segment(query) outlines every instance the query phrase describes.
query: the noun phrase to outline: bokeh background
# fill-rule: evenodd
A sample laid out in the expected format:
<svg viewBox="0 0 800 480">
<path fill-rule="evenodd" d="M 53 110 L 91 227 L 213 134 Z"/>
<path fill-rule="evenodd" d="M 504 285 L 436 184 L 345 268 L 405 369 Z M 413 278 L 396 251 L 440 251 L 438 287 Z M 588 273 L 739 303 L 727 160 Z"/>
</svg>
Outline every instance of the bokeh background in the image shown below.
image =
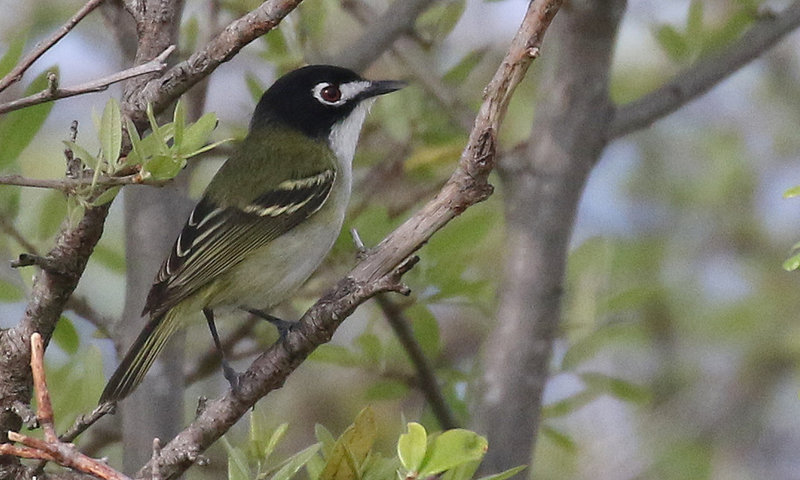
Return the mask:
<svg viewBox="0 0 800 480">
<path fill-rule="evenodd" d="M 800 359 L 800 278 L 781 266 L 800 237 L 800 200 L 783 198 L 783 192 L 800 183 L 800 37 L 797 32 L 698 99 L 645 130 L 618 139 L 605 150 L 584 191 L 570 245 L 561 330 L 555 347 L 532 476 L 538 479 L 800 479 L 800 405 L 797 366 Z M 475 109 L 527 6 L 527 1 L 439 1 L 417 20 L 413 36 L 434 78 L 447 87 L 460 106 L 447 109 L 393 53 L 384 55 L 364 72 L 374 78 L 407 78 L 412 86 L 378 101 L 372 111 L 356 157 L 356 192 L 346 227 L 357 228 L 366 244 L 375 244 L 427 199 L 449 175 L 467 136 L 455 117 Z M 409 299 L 398 299 L 441 380 L 449 404 L 462 424 L 470 427 L 484 339 L 493 334 L 504 249 L 503 186 L 493 177 L 497 193 L 443 229 L 420 252 L 422 262 L 404 278 L 414 292 Z M 315 423 L 339 433 L 367 403 L 378 412 L 382 448 L 389 453 L 406 420 L 420 420 L 434 430 L 438 425 L 415 385 L 414 372 L 378 306 L 371 301 L 346 322 L 331 342 L 290 377 L 285 386 L 260 402 L 253 413 L 265 425 L 291 424 L 279 451 L 286 456 L 313 442 Z M 614 59 L 611 96 L 622 104 L 648 92 L 706 54 L 735 40 L 757 15 L 779 10 L 790 2 L 631 0 L 620 29 Z M 116 361 L 114 347 L 100 326 L 122 319 L 127 269 L 124 198 L 116 199 L 103 236 L 76 293 L 81 308 L 65 312 L 48 353 L 49 376 L 61 429 L 93 407 Z M 274 32 L 249 46 L 211 76 L 197 105 L 220 116 L 213 140 L 242 137 L 259 93 L 279 74 L 300 64 L 333 58 L 359 38 L 361 28 L 346 1 L 307 0 Z M 10 269 L 8 262 L 31 247 L 46 253 L 68 211 L 61 193 L 0 186 L 0 328 L 17 324 L 34 271 Z M 96 150 L 96 120 L 109 97 L 120 97 L 121 87 L 113 86 L 105 92 L 57 101 L 31 143 L 16 158 L 0 155 L 0 174 L 18 173 L 37 178 L 59 178 L 64 172 L 63 148 L 71 120 L 79 120 L 79 144 Z M 62 86 L 77 84 L 126 68 L 125 57 L 101 15 L 94 13 L 38 61 L 19 85 L 0 95 L 0 102 L 19 96 L 34 77 L 57 66 Z M 0 1 L 0 55 L 23 44 L 25 52 L 77 10 L 81 1 Z M 225 388 L 205 325 L 199 321 L 187 331 L 185 421 L 192 419 L 198 395 L 215 396 Z M 259 3 L 231 0 L 211 9 L 205 1 L 187 0 L 180 50 L 188 52 L 211 32 Z M 354 263 L 355 251 L 346 230 L 325 265 L 296 297 L 278 310 L 283 318 L 295 318 Z M 519 88 L 501 133 L 502 150 L 527 139 L 535 112 L 540 63 L 549 61 L 547 40 L 542 57 Z M 234 315 L 220 322 L 223 336 L 234 334 L 244 323 L 253 327 L 233 348 L 239 370 L 276 337 L 271 327 Z M 175 191 L 196 200 L 230 146 L 191 162 Z M 117 464 L 122 448 L 112 420 L 77 442 L 95 456 L 107 455 Z M 190 472 L 187 478 L 217 478 L 225 472 L 225 450 L 219 445 L 211 450 L 212 466 Z M 8 115 L 0 117 L 0 149 L 15 142 L 16 128 L 30 128 Z M 225 437 L 233 446 L 246 440 L 248 426 L 245 420 Z M 198 368 L 199 359 L 211 359 L 206 368 Z M 386 3 L 368 1 L 378 11 Z"/>
</svg>

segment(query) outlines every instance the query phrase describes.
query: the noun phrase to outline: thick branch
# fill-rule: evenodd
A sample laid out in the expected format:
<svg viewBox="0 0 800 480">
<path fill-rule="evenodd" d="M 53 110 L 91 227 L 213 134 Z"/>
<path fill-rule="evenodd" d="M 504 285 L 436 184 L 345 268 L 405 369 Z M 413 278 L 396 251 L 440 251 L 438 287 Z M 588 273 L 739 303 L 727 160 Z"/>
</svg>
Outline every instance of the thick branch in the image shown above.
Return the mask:
<svg viewBox="0 0 800 480">
<path fill-rule="evenodd" d="M 165 60 L 174 49 L 171 45 L 155 58 L 147 63 L 133 67 L 99 79 L 66 88 L 60 88 L 56 85 L 29 96 L 9 102 L 0 105 L 0 114 L 63 98 L 66 98 L 83 94 L 97 92 L 105 90 L 111 85 L 134 77 L 163 71 L 167 67 Z"/>
<path fill-rule="evenodd" d="M 0 92 L 21 79 L 25 71 L 40 57 L 49 49 L 68 33 L 87 15 L 101 4 L 105 0 L 89 0 L 80 10 L 55 32 L 49 37 L 43 41 L 37 44 L 33 51 L 25 57 L 4 77 L 0 81 Z"/>
<path fill-rule="evenodd" d="M 738 40 L 715 54 L 701 58 L 693 65 L 680 72 L 663 86 L 639 99 L 618 108 L 609 131 L 609 138 L 619 137 L 648 126 L 654 122 L 670 114 L 709 90 L 773 46 L 800 25 L 800 1 L 795 1 L 781 12 L 762 16 L 756 21 L 755 25 Z"/>
<path fill-rule="evenodd" d="M 607 93 L 611 54 L 616 37 L 616 30 L 625 8 L 625 0 L 611 0 L 604 2 L 571 2 L 558 18 L 551 37 L 558 52 L 549 63 L 540 88 L 535 120 L 527 149 L 514 151 L 503 158 L 500 171 L 503 184 L 506 226 L 505 265 L 502 284 L 498 291 L 497 324 L 484 345 L 482 386 L 474 418 L 479 430 L 487 435 L 491 447 L 481 466 L 484 472 L 498 471 L 521 464 L 530 464 L 539 425 L 542 396 L 548 376 L 553 341 L 559 330 L 561 296 L 568 244 L 581 193 L 588 175 L 606 144 L 606 133 L 613 109 Z"/>
<path fill-rule="evenodd" d="M 195 459 L 268 392 L 282 385 L 286 378 L 318 346 L 330 340 L 337 327 L 357 306 L 376 294 L 400 288 L 399 277 L 404 271 L 403 262 L 418 249 L 440 228 L 468 207 L 486 198 L 492 191 L 486 179 L 494 164 L 495 138 L 512 93 L 538 51 L 543 35 L 561 4 L 558 0 L 533 0 L 506 56 L 489 86 L 468 144 L 463 153 L 458 167 L 436 198 L 391 234 L 303 316 L 296 328 L 287 333 L 285 337 L 256 359 L 241 379 L 236 395 L 229 393 L 221 398 L 207 403 L 194 422 L 164 447 L 157 464 L 152 461 L 138 473 L 139 478 L 146 476 L 157 466 L 164 478 L 174 478 L 190 466 Z"/>
</svg>

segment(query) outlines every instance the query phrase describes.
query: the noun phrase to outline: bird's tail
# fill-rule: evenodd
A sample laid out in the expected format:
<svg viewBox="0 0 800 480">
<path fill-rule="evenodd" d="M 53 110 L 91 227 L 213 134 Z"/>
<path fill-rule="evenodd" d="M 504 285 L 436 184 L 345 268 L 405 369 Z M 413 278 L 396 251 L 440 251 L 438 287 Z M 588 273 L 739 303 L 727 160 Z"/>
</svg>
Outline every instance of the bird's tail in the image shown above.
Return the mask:
<svg viewBox="0 0 800 480">
<path fill-rule="evenodd" d="M 174 308 L 156 317 L 152 317 L 130 348 L 120 364 L 109 380 L 102 393 L 99 403 L 115 402 L 128 396 L 139 384 L 170 337 L 181 326 L 179 310 Z"/>
</svg>

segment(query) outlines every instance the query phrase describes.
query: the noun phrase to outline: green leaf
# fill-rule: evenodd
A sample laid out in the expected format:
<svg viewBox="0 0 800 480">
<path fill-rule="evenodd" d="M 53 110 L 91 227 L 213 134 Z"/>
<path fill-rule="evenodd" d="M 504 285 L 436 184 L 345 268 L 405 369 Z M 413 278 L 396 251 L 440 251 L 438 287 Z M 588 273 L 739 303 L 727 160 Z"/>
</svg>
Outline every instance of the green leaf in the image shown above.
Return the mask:
<svg viewBox="0 0 800 480">
<path fill-rule="evenodd" d="M 2 58 L 0 58 L 0 79 L 9 73 L 10 73 L 21 57 L 27 39 L 27 35 L 13 35 L 10 43 Z"/>
<path fill-rule="evenodd" d="M 123 253 L 122 253 L 115 248 L 107 246 L 104 242 L 100 242 L 95 248 L 91 258 L 115 273 L 124 273 L 126 269 L 126 261 Z"/>
<path fill-rule="evenodd" d="M 787 189 L 783 194 L 783 198 L 791 198 L 795 197 L 800 196 L 800 185 Z"/>
<path fill-rule="evenodd" d="M 228 454 L 228 480 L 252 480 L 252 474 L 248 465 L 246 457 L 243 451 L 240 449 L 233 447 L 227 439 L 223 436 L 222 443 Z"/>
<path fill-rule="evenodd" d="M 496 474 L 494 474 L 482 477 L 478 480 L 505 480 L 512 477 L 528 467 L 525 465 L 521 465 Z"/>
<path fill-rule="evenodd" d="M 0 279 L 0 301 L 5 302 L 11 302 L 20 300 L 24 298 L 23 293 L 20 288 L 16 285 L 12 283 L 2 279 Z"/>
<path fill-rule="evenodd" d="M 544 424 L 541 429 L 541 434 L 555 445 L 564 450 L 571 453 L 577 452 L 578 448 L 576 443 L 570 436 Z"/>
<path fill-rule="evenodd" d="M 681 33 L 677 31 L 674 27 L 665 24 L 656 30 L 655 37 L 659 45 L 673 61 L 680 61 L 688 57 L 689 51 L 688 43 Z"/>
<path fill-rule="evenodd" d="M 183 147 L 183 142 L 186 119 L 185 107 L 183 102 L 180 98 L 176 104 L 173 114 L 174 133 L 173 136 L 173 148 L 178 152 L 186 151 Z"/>
<path fill-rule="evenodd" d="M 295 476 L 299 470 L 311 460 L 320 449 L 321 444 L 317 443 L 308 447 L 289 458 L 286 462 L 271 478 L 271 480 L 288 480 Z"/>
<path fill-rule="evenodd" d="M 595 372 L 580 373 L 580 377 L 588 388 L 601 391 L 621 400 L 639 404 L 646 403 L 650 398 L 650 393 L 646 388 L 635 384 L 626 380 Z"/>
<path fill-rule="evenodd" d="M 462 85 L 467 79 L 469 75 L 485 56 L 489 49 L 484 48 L 475 50 L 468 53 L 455 65 L 443 75 L 442 80 L 446 83 L 456 86 Z"/>
<path fill-rule="evenodd" d="M 57 323 L 52 335 L 52 338 L 56 345 L 57 345 L 68 354 L 73 355 L 78 351 L 80 344 L 80 337 L 71 320 L 62 316 Z"/>
<path fill-rule="evenodd" d="M 44 239 L 52 237 L 58 232 L 62 222 L 67 214 L 67 207 L 64 195 L 62 192 L 56 190 L 47 192 L 41 204 L 41 208 L 38 219 L 37 239 Z"/>
<path fill-rule="evenodd" d="M 408 385 L 398 380 L 385 379 L 383 380 L 377 380 L 370 384 L 365 393 L 366 398 L 371 401 L 384 400 L 392 400 L 402 398 L 408 393 L 409 389 Z"/>
<path fill-rule="evenodd" d="M 558 401 L 545 405 L 542 409 L 542 419 L 549 419 L 566 416 L 578 410 L 596 399 L 602 392 L 597 391 L 590 389 L 584 389 L 584 390 Z"/>
<path fill-rule="evenodd" d="M 178 175 L 185 164 L 185 160 L 181 160 L 177 161 L 169 155 L 159 154 L 154 156 L 143 165 L 143 170 L 149 173 L 155 180 L 168 180 L 173 178 Z"/>
<path fill-rule="evenodd" d="M 320 424 L 315 424 L 315 436 L 317 440 L 322 446 L 322 452 L 325 457 L 329 457 L 333 450 L 336 440 L 335 438 L 327 428 Z"/>
<path fill-rule="evenodd" d="M 397 453 L 403 467 L 410 472 L 418 472 L 424 458 L 427 447 L 427 433 L 424 427 L 417 423 L 411 422 L 407 424 L 407 433 L 402 434 L 399 438 L 397 445 Z"/>
<path fill-rule="evenodd" d="M 323 344 L 316 349 L 309 357 L 309 360 L 346 367 L 353 367 L 361 364 L 359 357 L 344 346 L 328 344 Z"/>
<path fill-rule="evenodd" d="M 233 140 L 233 138 L 227 138 L 211 144 L 205 145 L 205 146 L 194 151 L 192 151 L 183 155 L 186 159 L 201 154 L 205 152 L 213 149 L 222 144 L 229 142 Z"/>
<path fill-rule="evenodd" d="M 476 433 L 465 429 L 452 429 L 444 432 L 436 437 L 428 449 L 425 460 L 420 468 L 419 477 L 423 478 L 440 473 L 467 462 L 480 460 L 488 449 L 488 441 Z"/>
<path fill-rule="evenodd" d="M 92 206 L 100 206 L 110 202 L 114 199 L 119 192 L 122 186 L 116 186 L 107 189 L 102 193 L 92 202 Z"/>
<path fill-rule="evenodd" d="M 197 17 L 193 15 L 186 21 L 181 29 L 181 38 L 180 42 L 181 48 L 184 51 L 190 52 L 196 50 L 197 41 L 198 37 L 199 25 Z"/>
<path fill-rule="evenodd" d="M 190 152 L 194 152 L 205 146 L 212 131 L 216 128 L 218 121 L 216 114 L 212 113 L 207 113 L 199 118 L 197 121 L 184 130 L 181 144 L 180 152 L 185 153 Z M 177 124 L 176 127 L 176 144 L 178 144 L 177 137 Z"/>
<path fill-rule="evenodd" d="M 460 19 L 465 9 L 466 2 L 463 0 L 453 0 L 445 2 L 439 2 L 435 4 L 420 15 L 417 21 L 417 30 L 423 34 L 425 38 L 434 39 L 438 39 L 443 38 L 452 31 Z"/>
<path fill-rule="evenodd" d="M 0 215 L 11 220 L 12 219 L 16 218 L 19 212 L 20 198 L 20 193 L 23 189 L 15 188 L 0 188 Z"/>
<path fill-rule="evenodd" d="M 277 445 L 284 437 L 288 429 L 288 423 L 283 423 L 274 430 L 262 452 L 264 462 L 271 456 L 275 449 Z"/>
<path fill-rule="evenodd" d="M 375 334 L 366 332 L 357 337 L 356 342 L 361 351 L 365 361 L 369 364 L 376 366 L 382 365 L 383 361 L 383 347 L 379 338 Z"/>
<path fill-rule="evenodd" d="M 245 76 L 245 80 L 247 89 L 251 96 L 254 100 L 258 101 L 266 89 L 264 87 L 261 83 L 257 76 L 249 72 Z"/>
<path fill-rule="evenodd" d="M 693 0 L 690 4 L 687 20 L 686 36 L 689 38 L 701 39 L 703 35 L 703 18 L 704 14 L 703 7 L 703 0 Z"/>
<path fill-rule="evenodd" d="M 332 451 L 326 460 L 326 465 L 320 475 L 320 480 L 348 480 L 356 478 L 358 467 L 364 460 L 370 451 L 377 436 L 377 431 L 374 413 L 370 407 L 366 407 L 359 414 L 352 425 L 338 438 Z"/>
<path fill-rule="evenodd" d="M 114 98 L 110 98 L 106 104 L 101 117 L 99 134 L 104 158 L 110 167 L 115 164 L 120 155 L 122 136 L 122 123 L 119 105 Z"/>
<path fill-rule="evenodd" d="M 426 306 L 418 304 L 408 310 L 408 314 L 413 319 L 412 328 L 415 337 L 426 356 L 430 358 L 437 358 L 440 353 L 440 337 L 439 326 L 434 316 Z"/>
<path fill-rule="evenodd" d="M 126 125 L 128 134 L 131 144 L 131 150 L 128 154 L 126 160 L 126 165 L 138 165 L 143 163 L 145 156 L 143 149 L 142 141 L 134 124 L 128 117 L 125 117 Z"/>
<path fill-rule="evenodd" d="M 53 106 L 53 102 L 46 102 L 41 104 L 8 113 L 0 118 L 0 170 L 6 169 L 15 163 L 18 157 L 29 144 L 42 126 Z M 47 77 L 51 72 L 58 75 L 58 67 L 54 66 L 45 71 L 34 79 L 25 90 L 24 95 L 30 95 L 40 92 L 48 87 Z"/>
<path fill-rule="evenodd" d="M 782 266 L 784 270 L 788 271 L 792 271 L 797 270 L 800 266 L 800 251 L 787 259 L 783 262 Z"/>
</svg>

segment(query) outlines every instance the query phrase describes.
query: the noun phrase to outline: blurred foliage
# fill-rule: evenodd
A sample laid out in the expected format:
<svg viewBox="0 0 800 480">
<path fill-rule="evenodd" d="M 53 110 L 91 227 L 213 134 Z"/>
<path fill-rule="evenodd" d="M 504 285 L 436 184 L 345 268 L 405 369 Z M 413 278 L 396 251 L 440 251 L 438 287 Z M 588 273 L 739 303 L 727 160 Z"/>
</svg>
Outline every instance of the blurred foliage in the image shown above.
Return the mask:
<svg viewBox="0 0 800 480">
<path fill-rule="evenodd" d="M 800 68 L 793 39 L 757 68 L 746 71 L 674 117 L 613 145 L 588 187 L 577 225 L 566 276 L 562 332 L 556 345 L 531 477 L 539 479 L 630 478 L 652 479 L 723 478 L 789 478 L 800 469 L 795 453 L 800 446 L 796 368 L 800 353 L 796 272 L 785 272 L 800 265 L 799 243 L 784 260 L 797 236 L 796 198 L 780 204 L 781 192 L 797 195 L 797 120 Z M 429 475 L 438 470 L 437 422 L 418 389 L 414 369 L 377 305 L 370 301 L 342 326 L 332 343 L 319 348 L 296 373 L 210 451 L 211 466 L 190 471 L 187 478 L 396 478 L 397 471 Z M 493 320 L 504 257 L 503 184 L 495 177 L 496 196 L 459 216 L 419 252 L 423 261 L 404 278 L 414 291 L 411 299 L 396 299 L 434 370 L 447 402 L 458 420 L 468 427 L 483 339 L 504 319 Z M 356 228 L 368 247 L 375 244 L 432 196 L 450 174 L 467 136 L 452 115 L 412 77 L 411 86 L 374 104 L 357 153 L 353 204 L 345 226 Z M 672 74 L 725 47 L 767 12 L 757 1 L 691 0 L 668 6 L 650 1 L 653 11 L 673 12 L 654 19 L 633 16 L 637 46 L 619 45 L 625 60 L 613 71 L 612 98 L 627 103 L 665 82 Z M 357 40 L 360 27 L 340 1 L 305 2 L 275 30 L 244 50 L 233 77 L 212 77 L 209 103 L 238 113 L 227 95 L 237 89 L 254 104 L 270 81 L 261 66 L 268 64 L 276 76 L 309 61 L 318 61 Z M 508 39 L 485 42 L 468 51 L 460 18 L 515 3 L 448 1 L 438 3 L 418 20 L 414 36 L 438 70 L 432 72 L 469 109 L 474 109 Z M 48 373 L 60 430 L 94 406 L 103 384 L 100 342 L 92 341 L 92 318 L 63 317 L 48 356 Z M 63 174 L 60 146 L 68 125 L 62 109 L 56 125 L 47 115 L 71 104 L 59 102 L 0 116 L 0 172 L 55 179 Z M 123 161 L 143 164 L 153 178 L 172 178 L 207 141 L 244 133 L 247 118 L 213 131 L 217 119 L 210 113 L 190 125 L 180 103 L 168 122 L 151 118 L 151 131 L 134 140 L 134 153 Z M 8 261 L 25 249 L 8 228 L 45 253 L 68 213 L 63 194 L 2 187 L 0 191 L 0 252 Z M 78 292 L 101 314 L 114 315 L 124 293 L 125 252 L 118 200 Z M 123 120 L 111 101 L 100 115 L 96 135 L 86 121 L 77 142 L 86 165 L 110 173 L 127 165 L 114 165 Z M 8 70 L 36 38 L 68 15 L 37 3 L 17 30 L 0 33 L 0 74 Z M 355 249 L 346 230 L 321 270 L 281 313 L 294 319 L 354 263 Z M 529 135 L 536 89 L 536 66 L 511 105 L 499 145 L 504 152 Z M 17 321 L 32 273 L 0 266 L 0 294 L 4 328 Z M 241 368 L 276 335 L 260 323 L 236 348 Z M 181 45 L 185 53 L 209 35 L 206 18 L 195 10 L 183 24 Z M 217 372 L 188 389 L 186 419 L 192 418 L 196 396 L 214 394 L 222 385 Z M 387 54 L 366 75 L 377 78 L 409 77 L 409 69 Z M 211 346 L 205 325 L 189 328 L 188 359 L 207 354 Z M 220 4 L 220 23 L 261 4 L 253 0 L 229 0 Z M 206 182 L 221 154 L 210 152 L 198 158 L 193 181 Z M 476 462 L 447 465 L 443 478 L 472 478 Z M 14 94 L 41 90 L 50 69 L 23 81 Z M 106 100 L 86 95 L 82 110 L 100 109 Z M 221 326 L 223 336 L 242 322 L 235 318 Z M 92 454 L 115 456 L 120 452 L 106 445 Z M 375 412 L 357 414 L 367 402 Z M 451 434 L 481 443 L 469 433 Z"/>
<path fill-rule="evenodd" d="M 284 437 L 288 428 L 285 422 L 270 432 L 262 416 L 254 412 L 250 418 L 250 434 L 245 444 L 234 446 L 227 439 L 223 440 L 228 456 L 228 480 L 288 480 L 295 477 L 304 467 L 309 480 L 380 480 L 394 478 L 409 480 L 435 478 L 446 480 L 468 480 L 472 478 L 488 448 L 486 439 L 469 430 L 454 429 L 430 436 L 422 425 L 412 422 L 407 424 L 407 432 L 400 435 L 397 441 L 396 456 L 387 457 L 373 449 L 377 433 L 374 410 L 367 406 L 357 416 L 354 422 L 337 439 L 322 425 L 316 425 L 315 432 L 317 442 L 272 467 L 269 460 L 278 444 Z M 525 468 L 517 467 L 504 472 L 483 477 L 479 480 L 505 480 Z"/>
</svg>

